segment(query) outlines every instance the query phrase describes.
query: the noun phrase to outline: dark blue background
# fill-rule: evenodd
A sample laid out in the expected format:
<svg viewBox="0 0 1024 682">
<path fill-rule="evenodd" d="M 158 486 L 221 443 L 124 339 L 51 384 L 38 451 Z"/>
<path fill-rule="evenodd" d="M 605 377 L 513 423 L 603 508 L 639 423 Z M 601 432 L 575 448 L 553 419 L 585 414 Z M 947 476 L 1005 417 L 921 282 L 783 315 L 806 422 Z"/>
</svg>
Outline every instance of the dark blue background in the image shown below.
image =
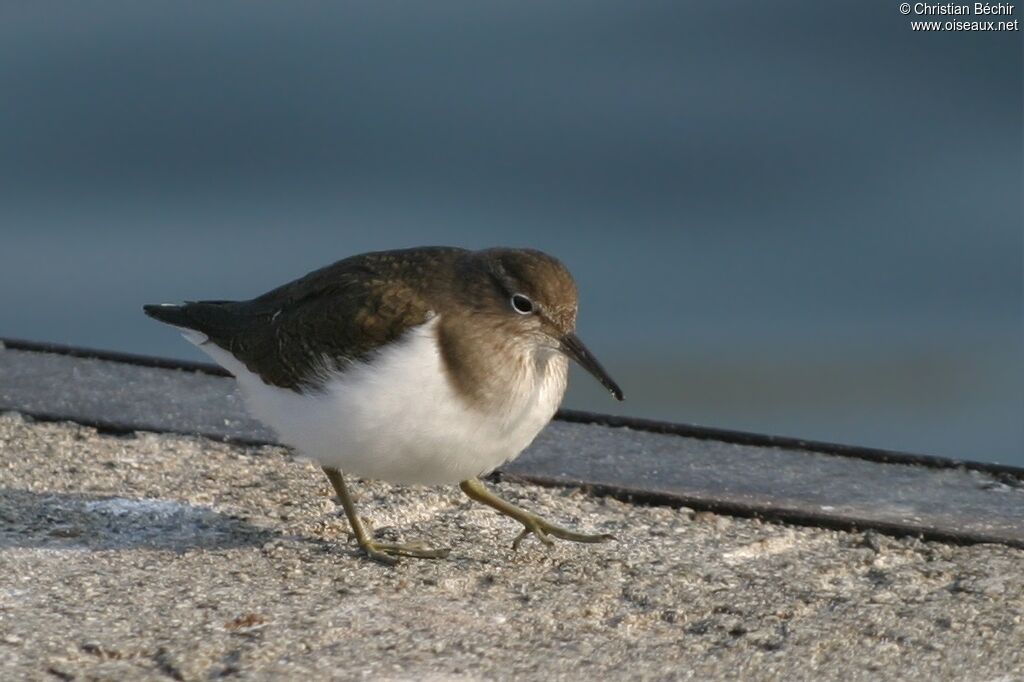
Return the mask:
<svg viewBox="0 0 1024 682">
<path fill-rule="evenodd" d="M 575 375 L 568 406 L 1024 465 L 1024 351 L 1022 347 L 1022 33 L 914 33 L 895 2 L 675 2 L 197 3 L 6 3 L 0 13 L 0 335 L 200 359 L 175 333 L 140 315 L 142 302 L 252 296 L 324 263 L 361 251 L 425 244 L 536 246 L 569 263 L 582 289 L 581 334 L 627 391 L 627 403 L 616 405 L 584 374 Z"/>
</svg>

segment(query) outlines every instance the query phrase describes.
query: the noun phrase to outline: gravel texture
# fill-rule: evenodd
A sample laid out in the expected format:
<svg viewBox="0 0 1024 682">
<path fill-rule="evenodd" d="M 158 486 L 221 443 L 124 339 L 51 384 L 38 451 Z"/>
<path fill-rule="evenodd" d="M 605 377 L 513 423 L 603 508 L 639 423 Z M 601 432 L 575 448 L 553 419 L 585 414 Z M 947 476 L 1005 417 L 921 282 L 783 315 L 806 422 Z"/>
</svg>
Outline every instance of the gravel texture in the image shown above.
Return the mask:
<svg viewBox="0 0 1024 682">
<path fill-rule="evenodd" d="M 348 539 L 347 524 L 321 471 L 279 447 L 245 448 L 192 437 L 143 434 L 120 438 L 68 423 L 32 423 L 16 415 L 0 416 L 0 679 L 362 679 L 427 680 L 628 678 L 1024 680 L 1024 552 L 995 545 L 957 546 L 881 536 L 777 525 L 679 509 L 635 506 L 574 491 L 503 483 L 493 485 L 505 497 L 566 525 L 618 535 L 619 541 L 602 545 L 558 544 L 549 550 L 531 538 L 515 553 L 509 547 L 518 525 L 450 489 L 411 488 L 356 481 L 359 507 L 381 539 L 419 539 L 453 549 L 448 560 L 406 560 L 393 569 L 362 559 Z"/>
</svg>

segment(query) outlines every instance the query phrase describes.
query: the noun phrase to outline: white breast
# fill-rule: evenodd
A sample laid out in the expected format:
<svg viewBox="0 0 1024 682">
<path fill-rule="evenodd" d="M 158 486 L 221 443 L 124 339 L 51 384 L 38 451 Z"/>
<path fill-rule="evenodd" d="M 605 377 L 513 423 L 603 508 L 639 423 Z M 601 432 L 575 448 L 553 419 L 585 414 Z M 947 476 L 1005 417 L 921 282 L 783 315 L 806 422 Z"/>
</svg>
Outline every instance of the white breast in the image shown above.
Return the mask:
<svg viewBox="0 0 1024 682">
<path fill-rule="evenodd" d="M 454 389 L 444 370 L 436 336 L 437 317 L 411 331 L 375 356 L 371 364 L 360 362 L 347 366 L 343 372 L 330 373 L 322 391 L 304 394 L 268 385 L 227 352 L 193 333 L 185 335 L 237 378 L 250 412 L 276 432 L 281 440 L 318 463 L 366 478 L 378 478 L 397 483 L 438 484 L 454 483 L 488 473 L 526 448 L 553 416 L 565 392 L 568 360 L 558 352 L 523 364 L 524 369 L 500 408 L 486 410 L 469 405 Z"/>
</svg>

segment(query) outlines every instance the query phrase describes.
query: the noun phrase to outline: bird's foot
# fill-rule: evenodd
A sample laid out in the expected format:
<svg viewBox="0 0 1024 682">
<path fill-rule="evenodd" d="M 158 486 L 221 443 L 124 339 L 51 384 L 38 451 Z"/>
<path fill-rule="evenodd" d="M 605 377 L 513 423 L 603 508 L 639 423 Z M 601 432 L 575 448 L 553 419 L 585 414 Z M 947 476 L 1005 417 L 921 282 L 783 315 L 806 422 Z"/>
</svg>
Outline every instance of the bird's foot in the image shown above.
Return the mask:
<svg viewBox="0 0 1024 682">
<path fill-rule="evenodd" d="M 517 550 L 522 541 L 530 535 L 534 535 L 543 543 L 548 546 L 554 545 L 552 536 L 558 538 L 575 542 L 586 543 L 598 543 L 616 539 L 612 534 L 586 534 L 573 531 L 549 522 L 531 513 L 525 513 L 522 518 L 516 518 L 525 526 L 512 543 L 513 550 Z"/>
<path fill-rule="evenodd" d="M 417 558 L 434 559 L 445 558 L 450 554 L 450 548 L 430 548 L 419 542 L 400 544 L 388 544 L 365 541 L 359 545 L 370 559 L 386 565 L 394 565 L 398 563 L 400 556 Z"/>
</svg>

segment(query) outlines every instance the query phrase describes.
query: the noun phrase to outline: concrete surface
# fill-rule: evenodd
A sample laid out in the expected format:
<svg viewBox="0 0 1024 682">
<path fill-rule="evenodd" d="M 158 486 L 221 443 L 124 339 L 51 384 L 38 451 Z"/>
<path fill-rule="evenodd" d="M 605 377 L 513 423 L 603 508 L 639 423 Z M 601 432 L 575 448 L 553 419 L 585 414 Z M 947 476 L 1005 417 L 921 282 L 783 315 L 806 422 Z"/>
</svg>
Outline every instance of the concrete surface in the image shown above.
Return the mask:
<svg viewBox="0 0 1024 682">
<path fill-rule="evenodd" d="M 1024 552 L 999 545 L 958 546 L 885 536 L 782 526 L 664 507 L 634 506 L 569 490 L 504 483 L 495 485 L 503 495 L 565 524 L 617 534 L 621 541 L 592 547 L 562 543 L 549 550 L 529 539 L 517 553 L 509 549 L 517 524 L 469 501 L 455 489 L 421 489 L 357 482 L 360 509 L 382 538 L 418 538 L 453 549 L 447 561 L 407 560 L 393 570 L 362 559 L 347 541 L 346 524 L 320 471 L 277 447 L 239 447 L 195 437 L 145 434 L 114 438 L 74 424 L 31 422 L 17 415 L 0 416 L 0 679 L 204 680 L 215 679 L 671 679 L 1024 680 Z"/>
<path fill-rule="evenodd" d="M 918 533 L 930 538 L 1005 543 L 1024 548 L 1024 479 L 1012 473 L 877 462 L 796 448 L 741 444 L 640 430 L 554 421 L 521 457 L 503 469 L 512 474 L 543 483 L 601 485 L 627 495 L 653 496 L 698 508 L 838 527 L 874 528 L 895 534 Z M 0 408 L 123 429 L 200 433 L 213 437 L 272 442 L 274 435 L 247 415 L 232 378 L 107 360 L 0 348 Z"/>
</svg>

